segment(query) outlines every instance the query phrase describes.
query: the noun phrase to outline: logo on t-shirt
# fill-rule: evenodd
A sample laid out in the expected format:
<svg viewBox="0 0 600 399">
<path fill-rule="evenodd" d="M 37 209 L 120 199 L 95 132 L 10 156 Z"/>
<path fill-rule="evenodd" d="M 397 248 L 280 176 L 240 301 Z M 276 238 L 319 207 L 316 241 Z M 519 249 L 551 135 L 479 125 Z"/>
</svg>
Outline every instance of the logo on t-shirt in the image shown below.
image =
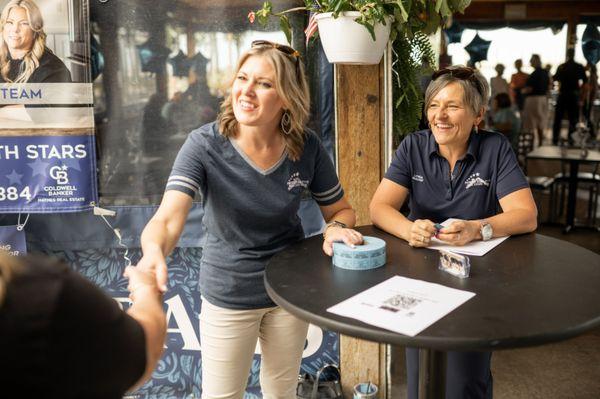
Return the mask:
<svg viewBox="0 0 600 399">
<path fill-rule="evenodd" d="M 424 182 L 424 177 L 421 175 L 416 174 L 412 176 L 412 180 L 419 182 Z"/>
<path fill-rule="evenodd" d="M 465 181 L 465 185 L 466 189 L 468 189 L 475 186 L 484 186 L 489 187 L 490 182 L 489 178 L 488 180 L 483 179 L 480 177 L 480 173 L 474 173 Z"/>
<path fill-rule="evenodd" d="M 308 186 L 309 181 L 307 180 L 302 180 L 300 177 L 300 173 L 298 172 L 294 172 L 290 177 L 287 182 L 288 191 L 290 191 L 295 188 L 298 187 L 307 188 Z"/>
</svg>

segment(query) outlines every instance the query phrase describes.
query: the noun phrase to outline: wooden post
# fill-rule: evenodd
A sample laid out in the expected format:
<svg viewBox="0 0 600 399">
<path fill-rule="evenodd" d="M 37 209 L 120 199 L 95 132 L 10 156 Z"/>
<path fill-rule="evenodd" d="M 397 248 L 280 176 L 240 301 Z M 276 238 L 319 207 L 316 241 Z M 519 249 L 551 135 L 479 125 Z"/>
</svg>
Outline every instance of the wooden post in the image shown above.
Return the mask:
<svg viewBox="0 0 600 399">
<path fill-rule="evenodd" d="M 340 65 L 336 67 L 336 125 L 338 173 L 347 197 L 357 213 L 357 225 L 371 224 L 368 209 L 369 204 L 382 176 L 381 168 L 382 148 L 382 94 L 380 71 L 379 65 L 369 66 Z"/>
<path fill-rule="evenodd" d="M 336 66 L 336 135 L 337 161 L 339 177 L 347 197 L 357 214 L 357 225 L 371 224 L 368 208 L 371 199 L 382 177 L 383 141 L 383 64 L 372 66 L 364 66 L 342 65 Z M 352 398 L 352 387 L 357 383 L 371 381 L 379 386 L 379 398 L 385 399 L 386 395 L 385 362 L 385 345 L 344 336 L 340 337 L 340 363 L 343 376 L 342 380 L 345 397 Z"/>
<path fill-rule="evenodd" d="M 188 22 L 186 26 L 187 56 L 189 58 L 193 57 L 196 53 L 196 44 L 195 31 L 194 27 L 192 23 Z"/>
</svg>

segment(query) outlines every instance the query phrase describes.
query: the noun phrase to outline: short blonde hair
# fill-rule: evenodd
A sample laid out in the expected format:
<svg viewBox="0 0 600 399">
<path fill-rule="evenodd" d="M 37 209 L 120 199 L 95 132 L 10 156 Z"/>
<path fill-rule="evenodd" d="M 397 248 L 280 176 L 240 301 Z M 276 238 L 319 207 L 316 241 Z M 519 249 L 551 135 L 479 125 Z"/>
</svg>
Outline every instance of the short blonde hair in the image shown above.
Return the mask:
<svg viewBox="0 0 600 399">
<path fill-rule="evenodd" d="M 279 49 L 278 46 L 283 46 L 276 43 L 270 43 L 273 45 L 264 45 L 254 46 L 240 57 L 235 71 L 234 78 L 248 58 L 255 56 L 265 58 L 273 67 L 275 71 L 275 88 L 284 105 L 284 109 L 290 116 L 290 124 L 289 134 L 281 133 L 285 141 L 289 157 L 293 160 L 298 160 L 302 154 L 304 144 L 305 128 L 310 112 L 310 96 L 303 65 L 297 53 L 289 54 Z M 221 105 L 221 111 L 218 117 L 220 133 L 227 137 L 235 137 L 238 131 L 238 123 L 233 112 L 232 95 L 231 92 Z"/>
<path fill-rule="evenodd" d="M 19 75 L 15 78 L 14 83 L 26 83 L 31 75 L 40 64 L 40 60 L 45 51 L 46 35 L 43 29 L 44 24 L 41 12 L 36 4 L 31 0 L 11 0 L 5 7 L 0 15 L 0 31 L 4 30 L 10 11 L 14 8 L 21 8 L 25 9 L 30 27 L 34 33 L 34 41 L 32 47 L 24 57 L 23 62 L 25 66 Z M 8 75 L 10 70 L 9 51 L 7 44 L 4 42 L 3 35 L 0 35 L 0 73 L 3 79 L 7 82 L 12 82 Z"/>
</svg>

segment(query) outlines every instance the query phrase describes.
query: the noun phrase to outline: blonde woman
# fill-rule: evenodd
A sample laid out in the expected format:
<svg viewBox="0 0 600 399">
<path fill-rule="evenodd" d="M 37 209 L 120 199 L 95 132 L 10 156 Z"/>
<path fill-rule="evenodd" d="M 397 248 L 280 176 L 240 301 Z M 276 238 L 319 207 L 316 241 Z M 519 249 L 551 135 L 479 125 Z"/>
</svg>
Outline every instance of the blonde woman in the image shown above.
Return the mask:
<svg viewBox="0 0 600 399">
<path fill-rule="evenodd" d="M 133 304 L 126 313 L 120 310 L 116 302 L 87 280 L 73 271 L 64 263 L 48 257 L 32 257 L 14 258 L 0 251 L 0 352 L 2 356 L 0 363 L 0 384 L 4 397 L 58 398 L 63 399 L 90 398 L 120 399 L 125 392 L 138 386 L 149 378 L 161 355 L 166 331 L 165 315 L 162 308 L 162 300 L 153 275 L 132 267 L 126 269 Z"/>
<path fill-rule="evenodd" d="M 323 251 L 331 256 L 333 241 L 343 241 L 350 245 L 362 243 L 362 235 L 349 227 L 355 224 L 355 214 L 345 197 L 334 168 L 318 137 L 305 128 L 309 113 L 309 92 L 298 52 L 287 46 L 265 41 L 255 41 L 239 61 L 229 95 L 222 105 L 218 120 L 192 132 L 176 158 L 161 205 L 142 233 L 143 256 L 137 267 L 155 271 L 161 288 L 166 291 L 167 269 L 165 258 L 177 244 L 196 192 L 201 192 L 205 214 L 203 218 L 205 233 L 199 280 L 203 300 L 200 317 L 200 330 L 202 346 L 202 398 L 243 398 L 257 340 L 262 352 L 260 383 L 264 398 L 294 398 L 308 325 L 275 305 L 266 292 L 263 281 L 265 265 L 274 254 L 305 236 L 297 213 L 303 193 L 308 190 L 319 206 L 327 225 L 324 231 Z"/>
<path fill-rule="evenodd" d="M 71 82 L 71 76 L 69 71 L 62 61 L 46 46 L 46 35 L 43 29 L 43 18 L 37 5 L 31 0 L 12 0 L 4 8 L 0 16 L 0 29 L 2 33 L 0 40 L 0 83 L 48 83 Z"/>
</svg>

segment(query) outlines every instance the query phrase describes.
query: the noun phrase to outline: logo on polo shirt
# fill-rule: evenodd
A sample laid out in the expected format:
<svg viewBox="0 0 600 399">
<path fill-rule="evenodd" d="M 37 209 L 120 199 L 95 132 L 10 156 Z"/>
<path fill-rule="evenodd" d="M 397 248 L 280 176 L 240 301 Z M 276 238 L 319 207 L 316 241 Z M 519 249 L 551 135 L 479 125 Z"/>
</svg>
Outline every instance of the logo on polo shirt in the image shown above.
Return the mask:
<svg viewBox="0 0 600 399">
<path fill-rule="evenodd" d="M 475 186 L 484 186 L 489 187 L 490 182 L 489 178 L 488 180 L 483 179 L 480 177 L 480 173 L 474 173 L 465 181 L 465 185 L 466 189 L 468 189 Z"/>
<path fill-rule="evenodd" d="M 288 191 L 290 191 L 295 188 L 298 187 L 307 188 L 308 186 L 309 181 L 307 180 L 302 180 L 300 177 L 300 173 L 298 172 L 294 172 L 290 177 L 287 182 Z"/>
<path fill-rule="evenodd" d="M 424 182 L 424 177 L 420 175 L 416 174 L 412 176 L 412 180 L 419 182 Z"/>
</svg>

